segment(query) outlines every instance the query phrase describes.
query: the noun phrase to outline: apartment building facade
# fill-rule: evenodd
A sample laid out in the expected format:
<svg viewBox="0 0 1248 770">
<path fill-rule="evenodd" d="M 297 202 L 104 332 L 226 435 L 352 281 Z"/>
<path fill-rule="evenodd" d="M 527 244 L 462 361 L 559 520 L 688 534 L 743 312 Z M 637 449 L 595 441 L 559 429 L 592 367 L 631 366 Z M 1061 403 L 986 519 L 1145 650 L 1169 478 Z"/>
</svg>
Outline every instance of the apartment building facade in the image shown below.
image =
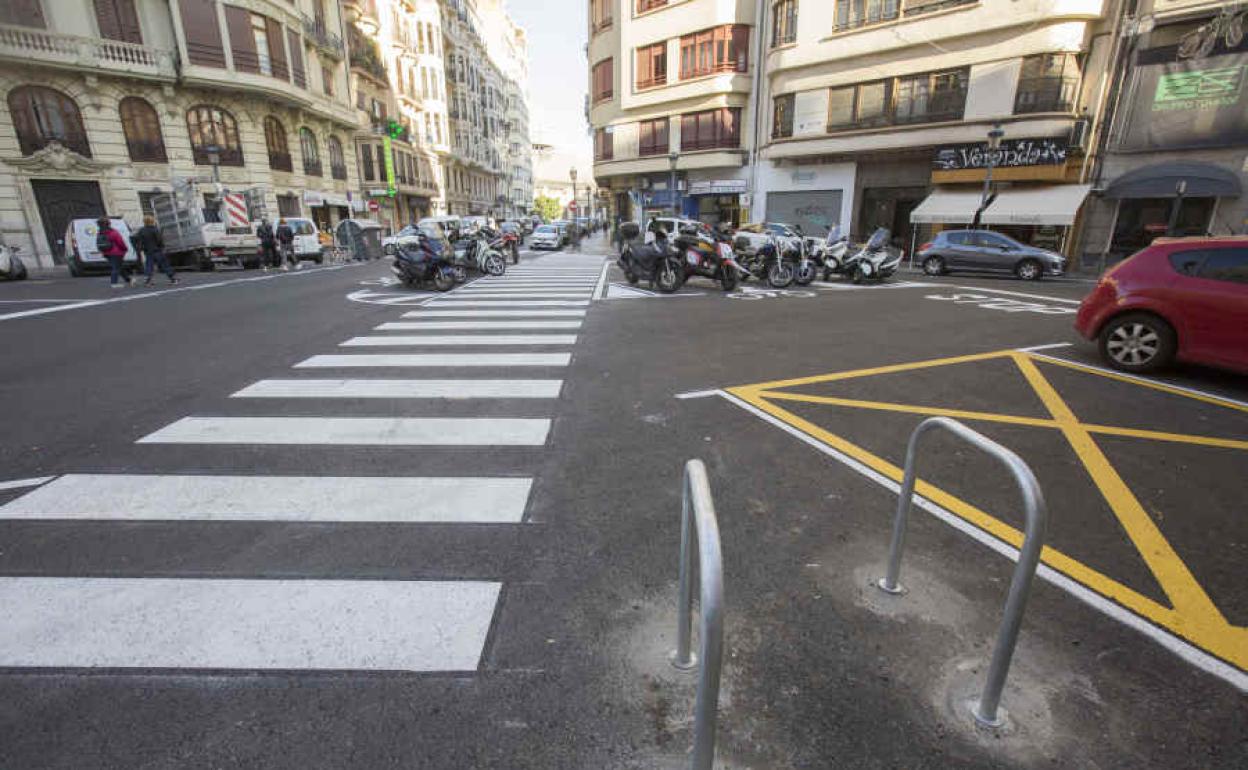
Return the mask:
<svg viewBox="0 0 1248 770">
<path fill-rule="evenodd" d="M 227 188 L 264 187 L 270 212 L 311 216 L 327 226 L 349 215 L 356 168 L 347 156 L 354 130 L 338 4 L 321 0 L 250 0 L 244 5 L 212 0 L 13 0 L 0 4 L 0 88 L 8 109 L 0 118 L 0 237 L 44 267 L 64 263 L 63 232 L 70 219 L 107 213 L 136 223 L 146 211 L 149 196 L 170 190 L 174 177 L 213 178 L 213 160 L 221 184 Z"/>
<path fill-rule="evenodd" d="M 990 157 L 995 191 L 980 221 L 1029 243 L 1073 252 L 1089 191 L 1090 153 L 1116 52 L 1113 23 L 1121 14 L 1119 0 L 764 0 L 753 2 L 702 0 L 590 0 L 590 119 L 595 135 L 595 174 L 604 186 L 639 189 L 640 208 L 615 207 L 629 217 L 648 214 L 647 201 L 670 205 L 669 196 L 647 196 L 671 165 L 660 156 L 676 153 L 678 210 L 708 222 L 742 219 L 790 222 L 813 234 L 836 224 L 863 238 L 883 226 L 909 250 L 937 229 L 967 225 L 981 207 L 983 185 Z M 687 117 L 706 108 L 739 110 L 740 119 L 711 124 L 707 137 L 713 143 L 728 135 L 732 157 L 721 147 L 703 151 L 703 124 Z M 720 155 L 716 169 L 693 171 L 706 155 Z M 995 149 L 988 144 L 994 126 L 1004 135 Z M 676 138 L 697 131 L 692 143 Z"/>
<path fill-rule="evenodd" d="M 758 65 L 756 58 L 758 23 L 756 2 L 741 0 L 590 0 L 589 61 L 590 69 L 589 120 L 593 130 L 595 178 L 621 216 L 639 218 L 673 210 L 708 221 L 741 224 L 746 216 L 740 196 L 748 191 L 748 160 L 754 144 L 747 127 L 753 123 L 753 83 Z"/>
</svg>

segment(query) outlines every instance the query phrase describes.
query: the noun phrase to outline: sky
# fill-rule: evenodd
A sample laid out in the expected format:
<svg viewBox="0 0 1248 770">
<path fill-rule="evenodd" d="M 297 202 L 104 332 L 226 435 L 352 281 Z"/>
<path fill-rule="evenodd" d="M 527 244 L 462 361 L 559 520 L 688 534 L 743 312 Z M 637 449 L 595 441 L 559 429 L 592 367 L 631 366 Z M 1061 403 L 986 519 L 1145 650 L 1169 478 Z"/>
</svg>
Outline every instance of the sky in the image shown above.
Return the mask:
<svg viewBox="0 0 1248 770">
<path fill-rule="evenodd" d="M 532 141 L 553 145 L 555 151 L 540 160 L 534 174 L 537 179 L 567 179 L 569 169 L 576 164 L 579 180 L 592 179 L 592 142 L 587 130 L 584 112 L 588 75 L 585 53 L 588 5 L 584 0 L 507 0 L 507 8 L 513 20 L 525 29 L 528 36 L 529 58 L 530 131 Z"/>
</svg>

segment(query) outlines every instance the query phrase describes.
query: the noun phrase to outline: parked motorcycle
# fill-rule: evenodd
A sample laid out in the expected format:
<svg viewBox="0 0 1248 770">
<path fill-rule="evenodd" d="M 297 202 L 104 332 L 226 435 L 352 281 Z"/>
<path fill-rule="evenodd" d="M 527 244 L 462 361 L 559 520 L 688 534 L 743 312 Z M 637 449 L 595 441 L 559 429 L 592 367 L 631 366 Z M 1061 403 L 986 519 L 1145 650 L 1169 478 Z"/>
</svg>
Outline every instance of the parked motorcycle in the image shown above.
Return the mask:
<svg viewBox="0 0 1248 770">
<path fill-rule="evenodd" d="M 844 274 L 844 264 L 849 251 L 848 235 L 838 225 L 834 225 L 829 231 L 826 238 L 819 251 L 818 258 L 823 268 L 823 280 L 827 281 L 835 274 Z"/>
<path fill-rule="evenodd" d="M 493 232 L 481 227 L 469 236 L 455 243 L 455 256 L 453 263 L 457 280 L 461 282 L 467 277 L 467 270 L 475 269 L 483 273 L 495 276 L 504 275 L 506 268 L 506 261 L 501 252 L 491 244 L 491 237 L 497 242 L 502 243 Z"/>
<path fill-rule="evenodd" d="M 889 246 L 890 231 L 886 228 L 878 228 L 861 248 L 844 261 L 843 272 L 851 277 L 853 283 L 860 284 L 867 280 L 880 281 L 892 275 L 900 265 L 901 253 Z"/>
<path fill-rule="evenodd" d="M 16 253 L 21 247 L 0 244 L 0 280 L 23 280 L 27 278 L 27 269 Z"/>
<path fill-rule="evenodd" d="M 414 287 L 426 282 L 432 282 L 437 291 L 444 292 L 453 288 L 456 282 L 454 268 L 449 259 L 454 250 L 445 239 L 422 231 L 416 239 L 397 244 L 392 271 L 407 287 Z"/>
<path fill-rule="evenodd" d="M 652 288 L 664 293 L 671 293 L 677 291 L 684 279 L 684 269 L 676 251 L 665 232 L 658 230 L 654 243 L 646 244 L 638 240 L 639 229 L 635 223 L 626 223 L 621 228 L 623 239 L 617 264 L 631 285 L 635 285 L 641 280 L 647 280 Z"/>
<path fill-rule="evenodd" d="M 736 288 L 742 268 L 737 263 L 735 254 L 727 236 L 716 234 L 706 228 L 683 227 L 675 239 L 676 250 L 683 256 L 683 272 L 682 283 L 694 276 L 706 277 L 719 282 L 724 291 L 731 291 Z"/>
<path fill-rule="evenodd" d="M 800 283 L 804 285 L 813 281 L 816 272 L 813 264 L 805 254 L 803 248 L 798 245 L 789 245 L 780 241 L 774 234 L 770 234 L 766 242 L 759 246 L 754 254 L 743 262 L 743 266 L 750 275 L 761 281 L 765 278 L 769 285 L 777 289 L 785 288 L 797 280 L 799 266 L 803 270 Z"/>
</svg>

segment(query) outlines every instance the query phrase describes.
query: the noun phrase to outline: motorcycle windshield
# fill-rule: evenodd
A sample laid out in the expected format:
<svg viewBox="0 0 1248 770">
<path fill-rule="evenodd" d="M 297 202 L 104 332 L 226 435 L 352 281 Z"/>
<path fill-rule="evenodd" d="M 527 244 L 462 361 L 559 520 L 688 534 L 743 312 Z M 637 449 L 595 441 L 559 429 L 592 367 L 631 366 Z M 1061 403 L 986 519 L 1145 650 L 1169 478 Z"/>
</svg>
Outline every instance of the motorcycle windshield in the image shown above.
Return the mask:
<svg viewBox="0 0 1248 770">
<path fill-rule="evenodd" d="M 878 228 L 873 234 L 866 245 L 866 249 L 870 251 L 877 251 L 883 249 L 888 243 L 890 232 L 887 228 Z"/>
<path fill-rule="evenodd" d="M 827 244 L 834 244 L 847 239 L 845 234 L 839 225 L 834 225 L 829 231 L 826 240 Z"/>
</svg>

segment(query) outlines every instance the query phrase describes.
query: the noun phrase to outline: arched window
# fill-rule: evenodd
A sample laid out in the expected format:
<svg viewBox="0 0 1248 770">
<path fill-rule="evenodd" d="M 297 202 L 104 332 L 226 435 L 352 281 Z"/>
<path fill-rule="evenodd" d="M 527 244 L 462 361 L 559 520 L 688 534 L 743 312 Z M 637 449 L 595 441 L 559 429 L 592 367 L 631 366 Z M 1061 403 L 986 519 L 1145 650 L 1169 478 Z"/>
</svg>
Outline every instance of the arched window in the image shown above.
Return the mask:
<svg viewBox="0 0 1248 770">
<path fill-rule="evenodd" d="M 319 154 L 317 139 L 310 129 L 303 127 L 300 131 L 300 142 L 303 159 L 303 170 L 306 175 L 317 176 L 323 175 Z"/>
<path fill-rule="evenodd" d="M 293 171 L 292 161 L 288 146 L 285 128 L 279 120 L 272 116 L 267 116 L 264 121 L 264 128 L 270 168 L 274 170 L 289 172 Z"/>
<path fill-rule="evenodd" d="M 328 139 L 329 160 L 331 169 L 331 175 L 334 179 L 343 180 L 347 180 L 347 172 L 344 152 L 343 147 L 339 139 L 331 135 Z"/>
<path fill-rule="evenodd" d="M 122 99 L 119 105 L 119 112 L 130 159 L 136 162 L 145 162 L 166 163 L 167 159 L 159 118 L 155 109 L 143 98 L 130 96 Z"/>
<path fill-rule="evenodd" d="M 217 107 L 208 105 L 198 105 L 187 110 L 187 124 L 195 163 L 199 165 L 210 165 L 210 148 L 215 148 L 219 156 L 219 164 L 229 166 L 244 166 L 243 154 L 236 121 L 231 114 Z"/>
<path fill-rule="evenodd" d="M 29 155 L 47 146 L 49 142 L 55 141 L 83 156 L 90 157 L 91 152 L 79 110 L 73 99 L 65 94 L 49 88 L 37 86 L 22 86 L 9 91 L 8 104 L 23 155 Z"/>
</svg>

